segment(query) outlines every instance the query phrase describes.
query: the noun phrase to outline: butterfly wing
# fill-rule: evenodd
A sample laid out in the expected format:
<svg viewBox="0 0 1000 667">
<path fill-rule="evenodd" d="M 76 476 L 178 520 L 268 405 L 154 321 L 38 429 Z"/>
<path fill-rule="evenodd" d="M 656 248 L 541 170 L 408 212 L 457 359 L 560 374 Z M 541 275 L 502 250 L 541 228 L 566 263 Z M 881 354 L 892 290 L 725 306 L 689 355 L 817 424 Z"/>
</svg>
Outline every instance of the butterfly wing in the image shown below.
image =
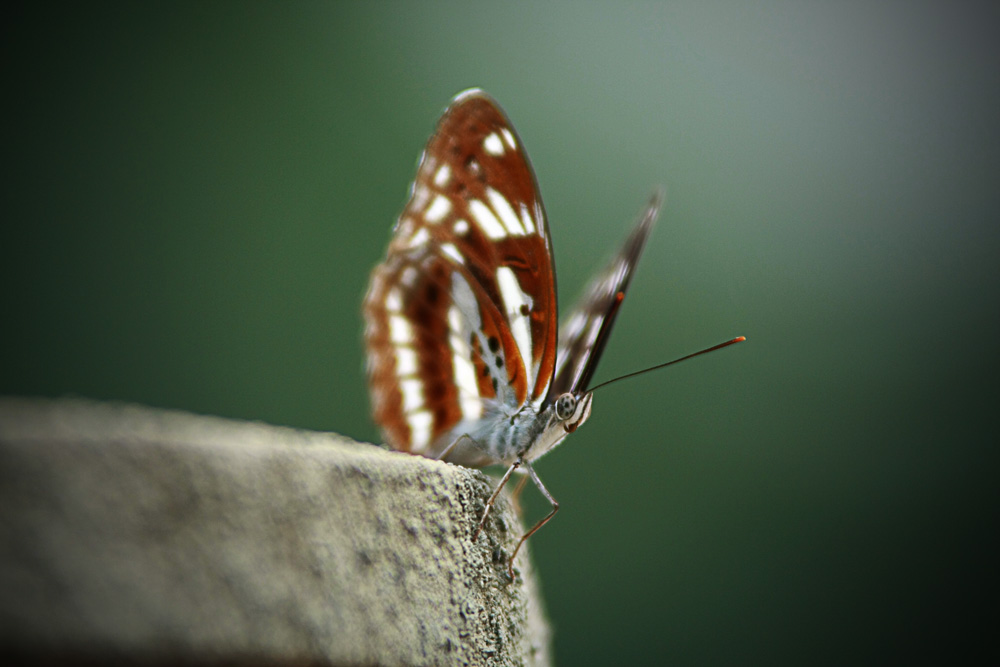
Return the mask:
<svg viewBox="0 0 1000 667">
<path fill-rule="evenodd" d="M 546 398 L 555 366 L 557 306 L 548 225 L 531 166 L 515 130 L 494 100 L 478 89 L 459 94 L 443 115 L 420 160 L 411 195 L 395 228 L 385 261 L 374 270 L 364 304 L 367 368 L 374 418 L 392 448 L 435 457 L 442 453 L 458 424 L 476 422 L 498 402 L 514 410 L 529 402 L 539 407 Z"/>
<path fill-rule="evenodd" d="M 620 306 L 634 270 L 663 203 L 663 192 L 656 190 L 622 247 L 605 268 L 590 283 L 567 317 L 560 331 L 555 374 L 549 393 L 550 400 L 554 400 L 560 395 L 568 392 L 576 394 L 584 392 L 590 383 L 601 355 L 609 337 Z"/>
</svg>

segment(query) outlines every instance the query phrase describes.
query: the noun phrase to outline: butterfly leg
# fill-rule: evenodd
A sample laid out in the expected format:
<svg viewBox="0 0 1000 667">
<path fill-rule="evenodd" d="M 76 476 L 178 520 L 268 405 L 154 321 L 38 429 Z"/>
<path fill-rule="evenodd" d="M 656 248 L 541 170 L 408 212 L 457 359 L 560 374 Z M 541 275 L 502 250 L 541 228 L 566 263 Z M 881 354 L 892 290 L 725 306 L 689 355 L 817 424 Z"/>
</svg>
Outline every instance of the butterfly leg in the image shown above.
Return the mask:
<svg viewBox="0 0 1000 667">
<path fill-rule="evenodd" d="M 514 489 L 511 493 L 511 499 L 515 509 L 515 512 L 520 515 L 521 511 L 519 499 L 524 487 L 529 480 L 529 476 L 525 475 L 522 475 Z"/>
<path fill-rule="evenodd" d="M 486 523 L 489 513 L 495 502 L 497 497 L 515 470 L 523 464 L 527 465 L 523 460 L 519 458 L 510 466 L 498 484 L 495 490 L 488 500 L 482 517 L 480 522 L 473 537 L 473 541 L 475 542 Z"/>
<path fill-rule="evenodd" d="M 511 579 L 514 580 L 513 565 L 515 557 L 526 540 L 544 525 L 555 515 L 559 508 L 559 503 L 555 500 L 537 475 L 533 468 L 528 462 L 524 461 L 522 463 L 541 492 L 552 505 L 552 509 L 549 514 L 544 517 L 522 536 L 511 557 L 508 566 L 508 572 Z"/>
<path fill-rule="evenodd" d="M 434 457 L 434 459 L 444 461 L 447 457 L 455 448 L 458 444 L 464 440 L 468 440 L 475 445 L 480 445 L 477 441 L 467 434 L 462 434 L 444 449 L 441 453 Z"/>
</svg>

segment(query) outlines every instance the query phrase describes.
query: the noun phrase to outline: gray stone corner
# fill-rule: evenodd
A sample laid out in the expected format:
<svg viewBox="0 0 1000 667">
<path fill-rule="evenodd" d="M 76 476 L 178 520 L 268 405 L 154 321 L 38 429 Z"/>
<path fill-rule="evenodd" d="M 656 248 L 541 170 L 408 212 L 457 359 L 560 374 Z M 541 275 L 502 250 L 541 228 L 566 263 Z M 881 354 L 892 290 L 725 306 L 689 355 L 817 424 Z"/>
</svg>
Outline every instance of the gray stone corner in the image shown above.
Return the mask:
<svg viewBox="0 0 1000 667">
<path fill-rule="evenodd" d="M 494 482 L 478 471 L 389 451 L 339 436 L 131 405 L 75 400 L 0 398 L 0 651 L 33 657 L 114 657 L 116 662 L 206 661 L 301 662 L 341 665 L 549 665 L 549 629 L 527 550 L 517 556 L 515 582 L 508 581 L 505 565 L 522 529 L 509 501 L 502 497 L 483 535 L 473 544 L 472 535 Z"/>
</svg>

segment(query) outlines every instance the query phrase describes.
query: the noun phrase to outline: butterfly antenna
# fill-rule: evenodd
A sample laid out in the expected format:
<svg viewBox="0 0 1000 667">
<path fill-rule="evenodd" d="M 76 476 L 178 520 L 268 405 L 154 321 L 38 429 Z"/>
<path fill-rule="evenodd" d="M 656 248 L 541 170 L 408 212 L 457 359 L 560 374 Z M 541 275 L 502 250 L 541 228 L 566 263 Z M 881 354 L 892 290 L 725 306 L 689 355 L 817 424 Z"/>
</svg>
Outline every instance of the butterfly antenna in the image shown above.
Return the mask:
<svg viewBox="0 0 1000 667">
<path fill-rule="evenodd" d="M 703 354 L 718 350 L 723 348 L 746 340 L 745 336 L 740 336 L 731 340 L 725 342 L 671 361 L 623 375 L 601 383 L 589 389 L 585 393 L 589 393 L 615 382 L 640 375 L 649 372 L 670 366 Z"/>
</svg>

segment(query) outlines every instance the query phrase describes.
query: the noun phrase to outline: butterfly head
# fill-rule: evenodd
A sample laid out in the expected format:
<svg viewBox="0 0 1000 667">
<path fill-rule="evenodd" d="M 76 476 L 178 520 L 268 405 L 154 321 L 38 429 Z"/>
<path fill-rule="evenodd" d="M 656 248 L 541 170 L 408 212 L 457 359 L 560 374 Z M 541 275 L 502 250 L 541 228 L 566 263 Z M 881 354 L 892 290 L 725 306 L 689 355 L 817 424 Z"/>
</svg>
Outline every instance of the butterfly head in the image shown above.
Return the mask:
<svg viewBox="0 0 1000 667">
<path fill-rule="evenodd" d="M 541 434 L 523 455 L 529 460 L 534 460 L 546 453 L 562 441 L 568 434 L 572 433 L 588 419 L 591 413 L 592 393 L 577 395 L 570 393 L 564 393 L 558 397 L 549 409 L 551 411 L 545 427 Z"/>
</svg>

